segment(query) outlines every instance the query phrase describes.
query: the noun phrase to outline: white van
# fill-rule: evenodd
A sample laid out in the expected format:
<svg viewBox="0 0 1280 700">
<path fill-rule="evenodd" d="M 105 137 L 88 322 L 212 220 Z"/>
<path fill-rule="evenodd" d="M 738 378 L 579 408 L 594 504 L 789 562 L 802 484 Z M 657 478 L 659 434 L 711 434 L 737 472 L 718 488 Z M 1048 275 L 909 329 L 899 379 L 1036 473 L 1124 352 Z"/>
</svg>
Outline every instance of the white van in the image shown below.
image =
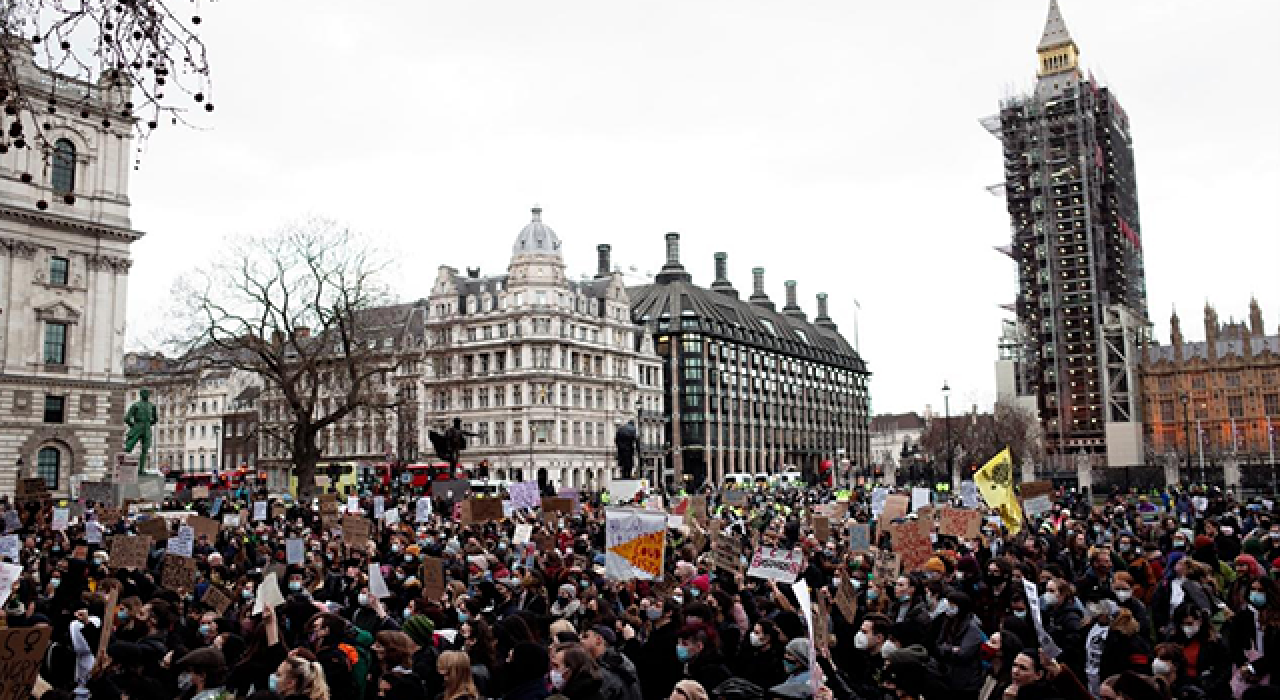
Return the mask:
<svg viewBox="0 0 1280 700">
<path fill-rule="evenodd" d="M 806 484 L 801 472 L 795 471 L 784 471 L 774 477 L 779 488 L 805 488 Z"/>
<path fill-rule="evenodd" d="M 513 482 L 505 480 L 491 479 L 489 480 L 471 480 L 469 484 L 471 495 L 478 496 L 492 497 L 497 496 L 508 489 Z"/>
<path fill-rule="evenodd" d="M 750 486 L 754 484 L 757 475 L 746 473 L 731 473 L 724 476 L 724 482 L 726 485 L 731 484 L 738 486 Z"/>
</svg>

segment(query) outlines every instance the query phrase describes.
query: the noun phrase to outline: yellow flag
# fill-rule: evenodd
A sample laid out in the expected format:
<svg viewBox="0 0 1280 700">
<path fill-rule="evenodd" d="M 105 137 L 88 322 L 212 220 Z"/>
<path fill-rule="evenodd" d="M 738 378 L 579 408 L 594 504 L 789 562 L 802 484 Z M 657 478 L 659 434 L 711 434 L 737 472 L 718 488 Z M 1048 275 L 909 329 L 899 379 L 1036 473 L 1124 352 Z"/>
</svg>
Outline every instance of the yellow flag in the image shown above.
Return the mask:
<svg viewBox="0 0 1280 700">
<path fill-rule="evenodd" d="M 982 497 L 989 507 L 997 510 L 1011 534 L 1016 534 L 1022 530 L 1022 518 L 1021 509 L 1013 489 L 1013 466 L 1009 449 L 1005 448 L 980 469 L 975 475 L 974 479 Z"/>
</svg>

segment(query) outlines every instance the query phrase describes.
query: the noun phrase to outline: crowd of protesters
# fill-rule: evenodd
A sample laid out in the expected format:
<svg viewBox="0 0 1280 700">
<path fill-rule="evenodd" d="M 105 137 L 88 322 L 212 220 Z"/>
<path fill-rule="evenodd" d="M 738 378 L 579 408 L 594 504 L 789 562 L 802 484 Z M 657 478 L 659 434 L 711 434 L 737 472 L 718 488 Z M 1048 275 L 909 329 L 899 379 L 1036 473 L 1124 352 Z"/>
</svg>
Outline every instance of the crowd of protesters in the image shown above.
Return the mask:
<svg viewBox="0 0 1280 700">
<path fill-rule="evenodd" d="M 933 552 L 921 569 L 884 575 L 871 551 L 850 551 L 848 530 L 835 522 L 826 541 L 818 540 L 810 519 L 816 507 L 846 496 L 848 522 L 873 522 L 869 493 L 758 487 L 730 507 L 722 490 L 707 490 L 707 533 L 694 523 L 668 529 L 662 581 L 609 580 L 605 564 L 605 512 L 600 495 L 584 499 L 575 515 L 521 512 L 500 520 L 462 524 L 443 501 L 418 523 L 413 500 L 386 495 L 381 508 L 399 507 L 403 523 L 375 520 L 371 493 L 358 503 L 373 526 L 367 543 L 349 544 L 315 502 L 288 506 L 196 541 L 194 584 L 173 591 L 160 585 L 164 545 L 157 541 L 145 567 L 120 569 L 110 560 L 109 537 L 131 536 L 140 521 L 129 513 L 103 525 L 103 543 L 89 543 L 85 525 L 94 504 L 54 531 L 48 505 L 21 509 L 17 558 L 22 571 L 4 605 L 7 628 L 52 627 L 52 637 L 31 694 L 46 700 L 87 696 L 96 699 L 227 698 L 450 700 L 749 700 L 816 697 L 822 700 L 1202 699 L 1280 698 L 1280 518 L 1272 501 L 1243 503 L 1216 491 L 1084 498 L 1059 492 L 1050 511 L 1026 520 L 1015 533 L 993 516 L 971 540 L 933 533 Z M 747 556 L 758 545 L 796 548 L 804 555 L 800 575 L 824 618 L 810 631 L 793 585 L 747 576 L 747 566 L 719 568 L 704 534 L 733 538 Z M 282 601 L 255 611 L 260 584 L 278 580 Z M 835 603 L 842 584 L 856 592 L 853 620 Z M 519 523 L 531 523 L 536 550 L 513 540 Z M 304 539 L 304 560 L 289 562 L 286 541 Z M 444 563 L 434 591 L 423 563 Z M 181 506 L 207 515 L 209 502 Z M 211 586 L 231 602 L 210 603 Z M 878 532 L 872 540 L 888 550 L 890 539 Z M 668 494 L 662 504 L 670 510 L 680 497 Z M 371 562 L 383 581 L 370 580 Z"/>
</svg>

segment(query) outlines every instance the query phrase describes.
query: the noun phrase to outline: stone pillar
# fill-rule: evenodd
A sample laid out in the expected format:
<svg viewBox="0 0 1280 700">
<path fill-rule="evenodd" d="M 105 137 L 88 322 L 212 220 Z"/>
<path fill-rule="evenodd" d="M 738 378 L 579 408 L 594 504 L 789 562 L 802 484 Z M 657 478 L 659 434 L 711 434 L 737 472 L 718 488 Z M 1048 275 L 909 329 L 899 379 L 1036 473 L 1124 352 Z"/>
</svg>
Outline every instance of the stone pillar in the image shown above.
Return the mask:
<svg viewBox="0 0 1280 700">
<path fill-rule="evenodd" d="M 1223 465 L 1224 479 L 1226 490 L 1235 494 L 1238 499 L 1241 493 L 1241 478 L 1240 467 L 1238 458 L 1234 456 L 1230 456 L 1224 460 Z"/>
<path fill-rule="evenodd" d="M 1180 467 L 1181 461 L 1177 454 L 1168 454 L 1165 457 L 1163 466 L 1166 486 L 1170 488 L 1178 487 L 1180 484 Z"/>
<path fill-rule="evenodd" d="M 1035 464 L 1030 461 L 1024 461 L 1021 465 L 1021 482 L 1031 482 L 1036 481 Z"/>
</svg>

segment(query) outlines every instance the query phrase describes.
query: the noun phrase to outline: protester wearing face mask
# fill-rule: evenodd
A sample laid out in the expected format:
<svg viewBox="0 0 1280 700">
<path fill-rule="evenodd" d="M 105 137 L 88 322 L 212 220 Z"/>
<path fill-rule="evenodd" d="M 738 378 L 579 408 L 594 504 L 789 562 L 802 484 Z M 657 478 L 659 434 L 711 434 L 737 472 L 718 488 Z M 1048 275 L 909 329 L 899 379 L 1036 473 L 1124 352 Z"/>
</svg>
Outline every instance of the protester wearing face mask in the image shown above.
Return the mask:
<svg viewBox="0 0 1280 700">
<path fill-rule="evenodd" d="M 359 589 L 355 601 L 355 606 L 348 609 L 346 616 L 355 626 L 372 634 L 384 630 L 394 631 L 400 628 L 398 622 L 388 614 L 386 609 L 381 600 L 370 591 L 368 586 Z"/>
<path fill-rule="evenodd" d="M 852 687 L 879 687 L 885 660 L 883 650 L 891 629 L 891 622 L 882 614 L 873 613 L 866 616 L 854 638 L 854 646 L 857 651 L 853 668 L 849 670 L 849 679 Z"/>
<path fill-rule="evenodd" d="M 805 688 L 809 683 L 811 670 L 809 665 L 810 655 L 810 645 L 807 638 L 798 638 L 792 640 L 786 645 L 783 656 L 783 664 L 787 677 L 784 682 L 768 689 L 770 694 L 775 696 L 794 697 L 796 690 Z"/>
<path fill-rule="evenodd" d="M 724 658 L 719 647 L 719 639 L 714 627 L 705 622 L 686 623 L 679 634 L 676 649 L 677 660 L 682 666 L 684 678 L 696 681 L 704 687 L 716 687 L 732 675 L 724 662 Z"/>
<path fill-rule="evenodd" d="M 1232 672 L 1229 651 L 1210 623 L 1208 611 L 1189 602 L 1183 602 L 1175 611 L 1173 617 L 1175 628 L 1170 640 L 1181 645 L 1187 660 L 1186 673 L 1206 694 L 1212 700 L 1224 699 L 1231 696 L 1230 683 Z"/>
<path fill-rule="evenodd" d="M 1085 660 L 1083 618 L 1082 609 L 1075 597 L 1073 586 L 1062 578 L 1051 578 L 1045 588 L 1045 592 L 1041 597 L 1042 605 L 1041 618 L 1044 629 L 1062 651 L 1062 655 L 1057 660 L 1069 668 L 1079 678 L 1085 678 L 1084 664 Z"/>
<path fill-rule="evenodd" d="M 1173 612 L 1186 600 L 1201 609 L 1210 609 L 1210 594 L 1198 583 L 1188 578 L 1188 571 L 1194 563 L 1178 551 L 1169 555 L 1169 562 L 1165 577 L 1152 600 L 1151 610 L 1153 624 L 1158 634 L 1169 635 L 1173 630 Z"/>
<path fill-rule="evenodd" d="M 225 692 L 224 684 L 226 673 L 226 664 L 221 650 L 214 647 L 203 647 L 185 655 L 175 664 L 178 674 L 179 700 L 214 700 Z"/>
<path fill-rule="evenodd" d="M 1268 578 L 1254 578 L 1250 583 L 1246 602 L 1231 618 L 1228 635 L 1228 643 L 1234 668 L 1232 682 L 1233 694 L 1239 698 L 1249 687 L 1270 684 L 1280 681 L 1280 584 Z"/>
<path fill-rule="evenodd" d="M 1014 660 L 1023 646 L 1021 639 L 1014 633 L 1006 631 L 997 631 L 982 645 L 980 655 L 985 667 L 984 679 L 976 700 L 1000 700 L 1004 690 L 1011 682 L 1011 671 Z"/>
<path fill-rule="evenodd" d="M 768 688 L 783 682 L 787 676 L 782 666 L 783 645 L 778 627 L 770 620 L 761 618 L 753 625 L 740 653 L 729 659 L 730 666 L 736 675 L 749 681 L 762 688 Z"/>
<path fill-rule="evenodd" d="M 951 592 L 941 602 L 941 608 L 943 623 L 936 638 L 937 658 L 947 670 L 948 687 L 965 696 L 976 695 L 982 685 L 983 675 L 979 657 L 984 636 L 972 611 L 972 602 L 968 595 L 958 592 Z"/>
<path fill-rule="evenodd" d="M 651 626 L 638 658 L 633 659 L 638 667 L 644 669 L 640 678 L 644 700 L 661 700 L 669 695 L 671 687 L 681 678 L 683 665 L 677 656 L 678 635 L 683 622 L 683 617 L 673 597 L 653 599 L 646 610 L 646 617 Z"/>
<path fill-rule="evenodd" d="M 1248 554 L 1241 554 L 1235 558 L 1234 565 L 1235 579 L 1227 590 L 1224 601 L 1232 611 L 1238 611 L 1244 608 L 1248 603 L 1249 594 L 1254 580 L 1265 577 L 1265 572 L 1254 557 Z"/>
<path fill-rule="evenodd" d="M 550 616 L 557 619 L 565 619 L 576 623 L 582 609 L 581 603 L 578 597 L 577 587 L 571 583 L 566 583 L 557 588 L 557 596 L 550 608 Z"/>
<path fill-rule="evenodd" d="M 1126 571 L 1116 574 L 1112 590 L 1119 608 L 1128 610 L 1139 625 L 1139 635 L 1145 639 L 1152 639 L 1152 625 L 1149 611 L 1146 605 L 1134 595 L 1133 578 Z"/>
</svg>

